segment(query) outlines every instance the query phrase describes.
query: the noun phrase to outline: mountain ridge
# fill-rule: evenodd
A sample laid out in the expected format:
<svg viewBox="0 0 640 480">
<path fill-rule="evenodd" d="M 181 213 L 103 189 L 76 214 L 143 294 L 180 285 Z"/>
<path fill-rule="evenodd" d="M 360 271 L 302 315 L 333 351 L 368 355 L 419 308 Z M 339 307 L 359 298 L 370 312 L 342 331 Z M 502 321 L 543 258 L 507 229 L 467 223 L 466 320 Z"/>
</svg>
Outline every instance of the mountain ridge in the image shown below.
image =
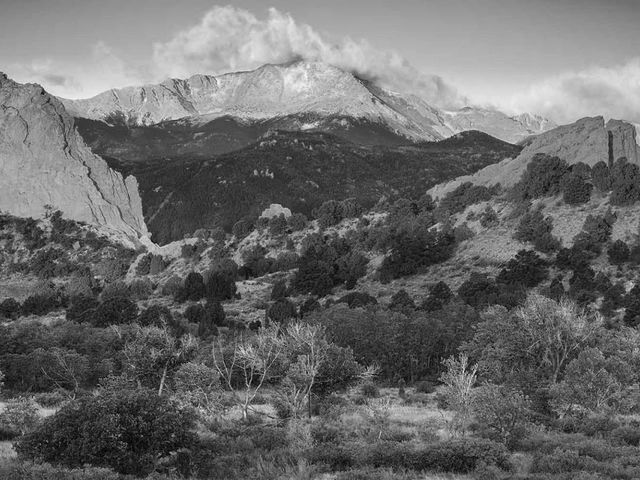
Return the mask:
<svg viewBox="0 0 640 480">
<path fill-rule="evenodd" d="M 319 62 L 296 61 L 283 64 L 267 64 L 254 70 L 226 73 L 218 76 L 198 74 L 185 79 L 169 79 L 157 84 L 109 90 L 88 99 L 60 99 L 74 116 L 134 127 L 154 125 L 166 121 L 189 118 L 196 122 L 209 121 L 226 115 L 253 122 L 273 118 L 304 114 L 349 117 L 386 125 L 391 131 L 412 141 L 437 141 L 464 130 L 476 129 L 511 143 L 554 126 L 551 122 L 540 117 L 537 121 L 522 121 L 536 117 L 529 114 L 511 117 L 499 111 L 468 107 L 457 112 L 445 112 L 429 104 L 415 95 L 393 92 L 336 67 Z M 471 122 L 467 117 L 468 109 L 475 113 Z"/>
</svg>

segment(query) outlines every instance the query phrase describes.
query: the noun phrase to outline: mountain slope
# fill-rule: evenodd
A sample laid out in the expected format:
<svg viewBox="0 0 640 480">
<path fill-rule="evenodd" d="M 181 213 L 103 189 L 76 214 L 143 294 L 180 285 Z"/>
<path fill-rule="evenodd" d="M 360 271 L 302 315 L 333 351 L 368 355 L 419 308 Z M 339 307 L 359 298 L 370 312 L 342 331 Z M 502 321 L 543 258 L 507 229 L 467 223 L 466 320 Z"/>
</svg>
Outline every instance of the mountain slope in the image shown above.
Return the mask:
<svg viewBox="0 0 640 480">
<path fill-rule="evenodd" d="M 380 125 L 393 134 L 415 141 L 432 141 L 441 139 L 464 130 L 481 130 L 513 143 L 531 134 L 539 133 L 550 125 L 543 119 L 531 121 L 534 117 L 509 117 L 499 112 L 471 109 L 475 113 L 472 120 L 468 114 L 445 113 L 414 96 L 389 91 L 340 69 L 323 63 L 299 61 L 280 65 L 265 65 L 253 71 L 230 73 L 218 76 L 196 75 L 184 80 L 171 79 L 156 85 L 110 90 L 88 99 L 74 100 L 61 99 L 69 111 L 78 117 L 103 121 L 112 125 L 147 126 L 188 117 L 193 125 L 205 124 L 221 117 L 234 117 L 245 123 L 258 123 L 273 119 L 282 119 L 308 116 L 314 118 L 313 122 L 291 123 L 280 127 L 295 130 L 304 130 L 314 123 L 337 118 L 356 124 L 363 122 Z"/>
<path fill-rule="evenodd" d="M 383 198 L 419 198 L 430 186 L 461 175 L 472 173 L 488 165 L 518 154 L 522 148 L 498 140 L 480 132 L 466 132 L 442 141 L 403 146 L 379 147 L 361 146 L 324 133 L 302 132 L 273 132 L 254 144 L 242 149 L 205 160 L 182 157 L 173 160 L 162 158 L 152 162 L 128 162 L 106 157 L 112 166 L 135 175 L 139 179 L 147 223 L 156 242 L 165 243 L 179 238 L 198 229 L 219 226 L 229 229 L 234 222 L 244 217 L 255 219 L 270 203 L 279 203 L 295 211 L 307 214 L 327 200 L 354 197 L 368 208 Z"/>
<path fill-rule="evenodd" d="M 488 166 L 471 175 L 465 176 L 432 188 L 430 192 L 433 196 L 439 198 L 465 182 L 488 186 L 499 184 L 504 187 L 511 187 L 520 180 L 530 160 L 539 153 L 558 157 L 571 165 L 581 161 L 591 166 L 600 161 L 610 164 L 619 158 L 624 157 L 631 163 L 640 164 L 640 158 L 635 139 L 635 129 L 633 125 L 623 121 L 611 119 L 606 124 L 603 117 L 586 117 L 568 125 L 563 125 L 528 140 L 524 144 L 524 149 L 516 158 L 504 160 L 496 164 Z"/>
<path fill-rule="evenodd" d="M 0 72 L 0 209 L 14 215 L 26 217 L 42 217 L 46 204 L 62 210 L 66 217 L 102 226 L 131 237 L 143 236 L 148 234 L 142 215 L 142 206 L 135 177 L 123 178 L 121 174 L 108 167 L 104 160 L 91 152 L 75 129 L 73 118 L 66 111 L 60 102 L 37 85 L 15 83 Z"/>
</svg>

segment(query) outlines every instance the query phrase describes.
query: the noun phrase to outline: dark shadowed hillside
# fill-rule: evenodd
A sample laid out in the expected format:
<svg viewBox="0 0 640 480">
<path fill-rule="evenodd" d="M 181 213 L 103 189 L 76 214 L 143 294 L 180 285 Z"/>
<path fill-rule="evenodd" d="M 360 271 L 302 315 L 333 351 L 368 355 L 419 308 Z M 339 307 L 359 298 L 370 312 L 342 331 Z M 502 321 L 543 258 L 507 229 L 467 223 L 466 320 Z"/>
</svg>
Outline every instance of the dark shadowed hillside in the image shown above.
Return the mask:
<svg viewBox="0 0 640 480">
<path fill-rule="evenodd" d="M 363 206 L 371 206 L 383 197 L 391 198 L 400 197 L 417 198 L 433 185 L 460 175 L 467 174 L 508 157 L 516 156 L 521 148 L 501 141 L 479 132 L 460 134 L 444 141 L 407 146 L 373 147 L 358 145 L 331 135 L 316 133 L 279 132 L 268 135 L 258 142 L 241 150 L 212 157 L 208 159 L 179 157 L 170 160 L 163 158 L 141 162 L 126 161 L 127 151 L 119 158 L 97 149 L 113 166 L 136 176 L 141 186 L 146 220 L 156 242 L 165 243 L 179 238 L 198 229 L 217 225 L 228 229 L 240 218 L 257 216 L 269 203 L 279 203 L 296 211 L 308 214 L 326 200 L 355 197 Z M 108 153 L 117 153 L 112 148 Z"/>
</svg>

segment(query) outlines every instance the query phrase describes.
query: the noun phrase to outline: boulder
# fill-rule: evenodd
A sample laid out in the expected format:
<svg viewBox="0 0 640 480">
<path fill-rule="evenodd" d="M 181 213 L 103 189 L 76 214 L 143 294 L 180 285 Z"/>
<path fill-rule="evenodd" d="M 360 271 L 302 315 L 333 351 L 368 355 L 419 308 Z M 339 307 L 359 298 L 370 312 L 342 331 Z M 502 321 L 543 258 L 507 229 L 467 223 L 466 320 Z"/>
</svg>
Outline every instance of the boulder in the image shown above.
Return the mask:
<svg viewBox="0 0 640 480">
<path fill-rule="evenodd" d="M 279 204 L 272 204 L 260 214 L 260 218 L 269 218 L 276 217 L 282 214 L 287 218 L 291 216 L 292 214 L 291 210 Z"/>
</svg>

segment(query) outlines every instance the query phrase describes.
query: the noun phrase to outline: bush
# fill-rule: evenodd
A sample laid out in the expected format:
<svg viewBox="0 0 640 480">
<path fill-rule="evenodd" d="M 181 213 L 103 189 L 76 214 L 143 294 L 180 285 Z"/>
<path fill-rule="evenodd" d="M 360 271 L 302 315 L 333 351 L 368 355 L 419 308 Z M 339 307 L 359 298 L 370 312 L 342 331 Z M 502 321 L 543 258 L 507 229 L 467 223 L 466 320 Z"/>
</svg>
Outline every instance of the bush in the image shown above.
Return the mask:
<svg viewBox="0 0 640 480">
<path fill-rule="evenodd" d="M 533 251 L 529 250 L 520 250 L 513 259 L 511 259 L 500 273 L 496 279 L 497 283 L 512 284 L 519 283 L 528 287 L 534 287 L 548 278 L 548 268 L 546 262 Z"/>
<path fill-rule="evenodd" d="M 433 383 L 429 381 L 420 381 L 415 383 L 414 387 L 416 393 L 420 393 L 429 394 L 434 393 L 436 389 Z"/>
<path fill-rule="evenodd" d="M 612 180 L 610 171 L 608 165 L 603 161 L 598 161 L 593 167 L 591 171 L 592 182 L 595 188 L 601 192 L 609 192 L 612 187 Z"/>
<path fill-rule="evenodd" d="M 221 271 L 219 272 L 213 272 L 207 275 L 207 282 L 205 286 L 205 295 L 208 300 L 222 301 L 235 298 L 237 290 L 235 280 L 235 276 L 232 276 L 227 273 Z"/>
<path fill-rule="evenodd" d="M 61 305 L 57 298 L 48 294 L 35 294 L 26 298 L 21 307 L 21 315 L 33 315 L 42 316 L 56 309 Z"/>
<path fill-rule="evenodd" d="M 289 300 L 285 298 L 282 298 L 271 305 L 266 312 L 266 316 L 268 320 L 278 323 L 286 323 L 289 319 L 293 319 L 297 317 L 297 313 L 296 306 Z"/>
<path fill-rule="evenodd" d="M 159 459 L 168 455 L 172 452 L 191 445 L 196 440 L 192 430 L 194 426 L 194 417 L 185 410 L 178 408 L 174 402 L 153 392 L 140 389 L 101 394 L 95 397 L 86 397 L 64 407 L 51 417 L 45 419 L 37 429 L 23 437 L 15 447 L 21 457 L 76 468 L 86 464 L 103 467 L 109 467 L 120 473 L 141 476 L 149 474 L 154 470 Z"/>
<path fill-rule="evenodd" d="M 236 238 L 237 240 L 241 240 L 248 236 L 252 232 L 253 226 L 250 221 L 244 220 L 240 220 L 234 224 L 232 228 L 232 233 Z"/>
<path fill-rule="evenodd" d="M 287 220 L 288 225 L 292 232 L 300 231 L 307 227 L 308 221 L 307 217 L 303 214 L 299 213 L 293 213 Z"/>
<path fill-rule="evenodd" d="M 377 300 L 369 294 L 362 292 L 352 292 L 338 299 L 336 303 L 345 303 L 351 308 L 357 308 L 364 307 L 368 305 L 377 305 Z"/>
<path fill-rule="evenodd" d="M 622 240 L 616 240 L 607 251 L 608 256 L 610 263 L 616 265 L 620 265 L 628 261 L 630 254 L 630 250 L 627 244 Z"/>
<path fill-rule="evenodd" d="M 106 285 L 100 295 L 100 298 L 102 302 L 115 298 L 130 298 L 131 294 L 130 290 L 128 286 L 125 282 L 119 280 L 113 282 Z"/>
<path fill-rule="evenodd" d="M 286 281 L 280 280 L 273 285 L 271 292 L 270 297 L 272 301 L 276 301 L 287 296 L 287 288 Z"/>
<path fill-rule="evenodd" d="M 91 317 L 95 310 L 100 304 L 94 297 L 89 296 L 79 295 L 80 296 L 75 296 L 70 299 L 70 305 L 66 312 L 66 319 L 75 322 L 82 323 L 91 321 Z"/>
<path fill-rule="evenodd" d="M 560 241 L 552 235 L 553 225 L 551 217 L 544 217 L 540 210 L 536 210 L 525 213 L 518 224 L 514 238 L 523 242 L 531 242 L 537 250 L 543 253 L 549 253 L 559 249 L 561 245 Z"/>
<path fill-rule="evenodd" d="M 555 195 L 559 193 L 565 177 L 569 172 L 569 167 L 567 163 L 559 158 L 550 156 L 542 153 L 538 153 L 531 159 L 523 176 L 521 181 L 514 188 L 522 199 L 533 199 L 545 196 Z"/>
<path fill-rule="evenodd" d="M 287 220 L 284 214 L 281 214 L 276 216 L 271 217 L 268 222 L 268 227 L 270 235 L 277 236 L 284 235 L 286 231 L 287 225 Z"/>
<path fill-rule="evenodd" d="M 481 226 L 484 228 L 489 228 L 497 226 L 499 223 L 499 218 L 497 214 L 493 208 L 488 204 L 482 213 L 481 213 L 479 221 Z"/>
<path fill-rule="evenodd" d="M 489 200 L 497 193 L 497 189 L 493 187 L 491 188 L 483 186 L 475 185 L 470 182 L 465 182 L 452 191 L 445 195 L 440 202 L 439 209 L 453 214 L 465 210 L 468 206 Z"/>
<path fill-rule="evenodd" d="M 150 264 L 149 269 L 149 275 L 156 275 L 160 273 L 165 270 L 167 264 L 164 259 L 161 255 L 152 255 Z"/>
<path fill-rule="evenodd" d="M 182 285 L 182 281 L 177 275 L 173 275 L 162 285 L 161 290 L 162 295 L 166 296 L 170 296 L 174 297 L 180 292 Z"/>
<path fill-rule="evenodd" d="M 129 285 L 129 289 L 131 297 L 135 300 L 146 300 L 152 295 L 153 291 L 153 286 L 152 282 L 147 278 L 142 279 L 134 279 Z"/>
<path fill-rule="evenodd" d="M 182 303 L 188 300 L 195 301 L 202 299 L 205 295 L 205 286 L 203 278 L 201 274 L 196 272 L 190 272 L 185 279 L 181 287 L 175 296 L 175 300 L 180 303 Z"/>
<path fill-rule="evenodd" d="M 571 174 L 565 181 L 563 185 L 563 198 L 564 202 L 570 205 L 576 205 L 583 204 L 589 201 L 591 196 L 591 192 L 593 187 L 591 184 L 586 182 L 582 176 L 574 174 Z"/>
<path fill-rule="evenodd" d="M 611 205 L 630 205 L 640 200 L 640 170 L 637 165 L 629 163 L 626 158 L 620 158 L 614 164 L 611 170 L 612 184 L 612 192 L 610 198 Z"/>
<path fill-rule="evenodd" d="M 282 252 L 278 254 L 278 255 L 273 266 L 273 270 L 278 272 L 283 271 L 287 271 L 298 267 L 300 260 L 300 258 L 297 253 L 293 252 Z"/>
<path fill-rule="evenodd" d="M 115 297 L 107 300 L 99 304 L 97 308 L 91 312 L 92 314 L 90 320 L 94 327 L 106 327 L 112 325 L 128 324 L 134 321 L 138 315 L 138 308 L 136 304 L 127 298 Z"/>
<path fill-rule="evenodd" d="M 0 438 L 6 440 L 10 440 L 27 433 L 34 429 L 39 422 L 39 417 L 37 408 L 33 401 L 27 398 L 22 397 L 8 401 L 4 409 L 0 414 Z"/>
<path fill-rule="evenodd" d="M 21 307 L 18 301 L 13 298 L 7 298 L 0 303 L 0 316 L 6 319 L 10 320 L 14 320 L 18 317 L 20 313 Z"/>
<path fill-rule="evenodd" d="M 375 398 L 379 397 L 380 393 L 378 387 L 373 383 L 367 382 L 362 385 L 360 390 L 363 397 L 368 398 Z"/>
<path fill-rule="evenodd" d="M 152 254 L 148 253 L 148 254 L 142 256 L 138 262 L 136 266 L 136 274 L 140 276 L 148 275 L 150 273 L 150 269 Z"/>
</svg>

